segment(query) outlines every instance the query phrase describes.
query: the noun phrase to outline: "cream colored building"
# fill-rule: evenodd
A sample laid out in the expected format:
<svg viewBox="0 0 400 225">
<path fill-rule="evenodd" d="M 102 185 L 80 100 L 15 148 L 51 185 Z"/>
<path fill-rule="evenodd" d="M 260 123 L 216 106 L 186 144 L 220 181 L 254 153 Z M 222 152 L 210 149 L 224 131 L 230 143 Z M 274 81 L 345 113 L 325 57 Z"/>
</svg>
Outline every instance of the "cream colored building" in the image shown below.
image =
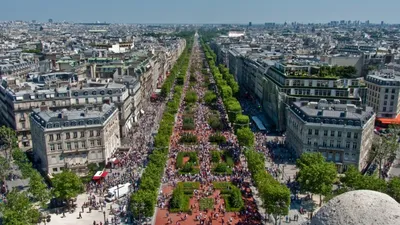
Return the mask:
<svg viewBox="0 0 400 225">
<path fill-rule="evenodd" d="M 366 79 L 367 89 L 367 105 L 372 107 L 376 113 L 378 118 L 395 118 L 399 115 L 400 111 L 400 76 L 394 75 L 393 71 L 382 71 L 378 72 L 375 72 L 375 74 L 368 75 Z"/>
<path fill-rule="evenodd" d="M 291 103 L 287 108 L 287 119 L 286 142 L 288 148 L 296 152 L 298 156 L 305 152 L 320 152 L 327 160 L 336 163 L 339 172 L 346 170 L 348 165 L 354 165 L 360 170 L 364 169 L 367 164 L 368 154 L 372 147 L 374 124 L 376 116 L 371 107 L 359 108 L 352 104 L 348 104 L 328 103 L 322 98 L 319 102 L 310 102 L 304 101 Z"/>
<path fill-rule="evenodd" d="M 93 110 L 89 111 L 85 110 L 64 110 L 55 112 L 44 109 L 34 109 L 30 117 L 32 135 L 33 149 L 35 164 L 39 165 L 42 170 L 49 174 L 53 174 L 61 172 L 65 168 L 71 169 L 80 175 L 86 175 L 88 164 L 93 163 L 97 164 L 102 163 L 106 164 L 116 150 L 121 145 L 119 129 L 119 119 L 117 106 L 113 105 L 104 104 L 99 111 Z"/>
</svg>

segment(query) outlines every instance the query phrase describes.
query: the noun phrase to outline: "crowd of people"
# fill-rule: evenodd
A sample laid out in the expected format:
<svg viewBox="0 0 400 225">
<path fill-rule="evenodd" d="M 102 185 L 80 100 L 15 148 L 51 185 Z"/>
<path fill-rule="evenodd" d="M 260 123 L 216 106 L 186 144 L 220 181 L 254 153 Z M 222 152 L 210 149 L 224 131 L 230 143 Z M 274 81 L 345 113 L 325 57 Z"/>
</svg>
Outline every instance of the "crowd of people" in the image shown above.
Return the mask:
<svg viewBox="0 0 400 225">
<path fill-rule="evenodd" d="M 183 130 L 183 119 L 187 104 L 183 100 L 178 111 L 177 119 L 171 139 L 171 146 L 169 154 L 169 158 L 163 181 L 164 185 L 168 185 L 174 187 L 180 182 L 196 181 L 200 183 L 200 189 L 196 190 L 195 197 L 196 202 L 191 206 L 192 212 L 196 212 L 195 219 L 202 224 L 212 224 L 212 220 L 217 220 L 225 224 L 233 224 L 233 219 L 231 218 L 224 221 L 224 217 L 219 218 L 219 213 L 221 216 L 225 214 L 225 206 L 220 198 L 216 195 L 214 210 L 210 210 L 210 215 L 199 210 L 198 206 L 198 202 L 201 197 L 209 196 L 217 193 L 213 187 L 213 181 L 226 181 L 231 182 L 240 188 L 245 197 L 246 205 L 245 209 L 237 215 L 236 223 L 247 224 L 254 224 L 251 222 L 260 218 L 257 211 L 257 207 L 251 197 L 247 198 L 247 195 L 251 196 L 251 192 L 249 188 L 250 174 L 245 166 L 244 158 L 240 153 L 240 149 L 232 128 L 227 119 L 227 114 L 221 99 L 219 96 L 216 103 L 224 128 L 220 132 L 227 140 L 226 144 L 217 146 L 209 143 L 209 136 L 217 133 L 209 124 L 207 120 L 212 110 L 200 99 L 203 99 L 207 89 L 203 84 L 205 83 L 204 79 L 210 79 L 210 83 L 215 83 L 210 75 L 207 77 L 197 71 L 195 74 L 196 84 L 189 85 L 188 79 L 184 84 L 183 97 L 188 90 L 195 91 L 199 100 L 193 105 L 195 130 Z M 217 149 L 229 152 L 235 162 L 232 170 L 232 174 L 223 174 L 213 173 L 213 166 L 211 162 L 211 151 Z M 195 174 L 185 174 L 179 173 L 176 163 L 177 156 L 179 152 L 196 152 L 199 160 L 198 168 L 200 172 Z M 180 137 L 186 133 L 191 133 L 197 137 L 197 143 L 189 145 L 180 143 Z M 161 192 L 158 201 L 159 208 L 166 208 L 171 195 Z M 176 224 L 184 223 L 184 217 L 180 221 L 176 221 Z M 172 224 L 173 220 L 169 216 L 167 222 Z"/>
</svg>

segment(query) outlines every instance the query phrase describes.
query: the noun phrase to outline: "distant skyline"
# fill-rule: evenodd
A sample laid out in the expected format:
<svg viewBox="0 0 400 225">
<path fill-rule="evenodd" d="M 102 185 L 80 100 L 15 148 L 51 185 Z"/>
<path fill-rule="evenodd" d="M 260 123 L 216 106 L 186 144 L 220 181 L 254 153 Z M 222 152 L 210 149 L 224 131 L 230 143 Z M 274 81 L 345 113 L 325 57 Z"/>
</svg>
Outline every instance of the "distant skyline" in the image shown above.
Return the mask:
<svg viewBox="0 0 400 225">
<path fill-rule="evenodd" d="M 70 22 L 94 22 L 98 21 L 112 23 L 183 23 L 187 24 L 196 23 L 238 23 L 245 24 L 249 22 L 256 24 L 262 24 L 266 22 L 287 23 L 295 21 L 305 23 L 325 23 L 335 20 L 359 20 L 364 23 L 367 19 L 372 23 L 379 23 L 383 21 L 387 23 L 400 23 L 398 12 L 400 5 L 400 0 L 336 0 L 332 1 L 320 0 L 305 0 L 301 1 L 291 0 L 282 0 L 278 1 L 264 0 L 203 0 L 199 1 L 187 0 L 119 0 L 115 1 L 95 0 L 67 0 L 61 1 L 41 0 L 37 1 L 25 0 L 4 1 L 0 5 L 1 6 L 0 21 L 13 20 L 37 21 L 44 22 L 51 18 L 55 22 L 65 21 Z"/>
</svg>

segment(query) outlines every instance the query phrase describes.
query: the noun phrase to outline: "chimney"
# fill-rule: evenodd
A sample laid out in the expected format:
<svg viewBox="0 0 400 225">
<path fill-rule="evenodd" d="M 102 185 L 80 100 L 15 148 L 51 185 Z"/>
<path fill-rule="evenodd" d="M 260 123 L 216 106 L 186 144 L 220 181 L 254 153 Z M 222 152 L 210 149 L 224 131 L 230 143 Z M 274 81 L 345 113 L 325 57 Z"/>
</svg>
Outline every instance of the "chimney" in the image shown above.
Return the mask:
<svg viewBox="0 0 400 225">
<path fill-rule="evenodd" d="M 49 109 L 47 105 L 41 105 L 40 107 L 40 111 L 43 112 L 44 111 L 48 111 Z"/>
</svg>

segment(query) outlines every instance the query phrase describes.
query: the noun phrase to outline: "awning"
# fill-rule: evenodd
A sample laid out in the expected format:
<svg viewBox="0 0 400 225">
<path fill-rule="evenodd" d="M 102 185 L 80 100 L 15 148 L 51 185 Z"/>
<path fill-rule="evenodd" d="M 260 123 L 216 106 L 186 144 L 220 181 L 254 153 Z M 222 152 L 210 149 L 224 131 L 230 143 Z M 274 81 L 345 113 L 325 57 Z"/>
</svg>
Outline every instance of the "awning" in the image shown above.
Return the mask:
<svg viewBox="0 0 400 225">
<path fill-rule="evenodd" d="M 379 125 L 380 124 L 385 125 L 396 124 L 400 124 L 400 114 L 395 118 L 378 118 L 376 119 Z"/>
<path fill-rule="evenodd" d="M 120 162 L 117 158 L 114 158 L 110 159 L 111 164 L 112 163 L 117 164 Z"/>
<path fill-rule="evenodd" d="M 257 116 L 253 116 L 252 119 L 255 123 L 260 131 L 265 131 L 266 129 L 262 122 Z"/>
<path fill-rule="evenodd" d="M 104 171 L 97 171 L 95 175 L 93 176 L 93 180 L 100 180 L 98 179 L 105 178 L 108 174 L 108 172 Z"/>
</svg>

